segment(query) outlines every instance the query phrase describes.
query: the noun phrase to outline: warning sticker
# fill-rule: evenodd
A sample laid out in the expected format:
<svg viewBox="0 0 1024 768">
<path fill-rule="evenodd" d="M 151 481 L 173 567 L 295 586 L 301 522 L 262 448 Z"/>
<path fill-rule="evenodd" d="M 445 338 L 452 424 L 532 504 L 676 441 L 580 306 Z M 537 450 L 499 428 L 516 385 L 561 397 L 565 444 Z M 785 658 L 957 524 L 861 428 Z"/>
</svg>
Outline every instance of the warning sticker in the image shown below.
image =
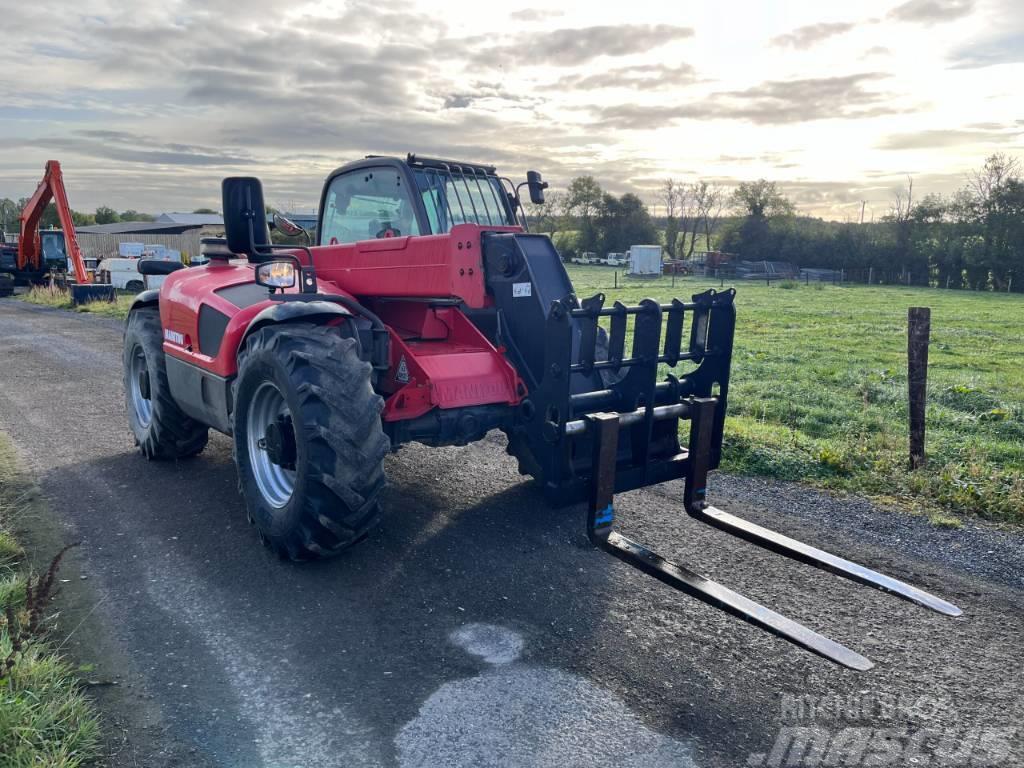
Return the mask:
<svg viewBox="0 0 1024 768">
<path fill-rule="evenodd" d="M 532 284 L 528 281 L 523 283 L 514 283 L 512 293 L 513 297 L 530 297 L 532 294 Z"/>
<path fill-rule="evenodd" d="M 407 363 L 404 354 L 400 359 L 395 376 L 395 381 L 402 383 L 408 383 L 410 379 Z"/>
</svg>

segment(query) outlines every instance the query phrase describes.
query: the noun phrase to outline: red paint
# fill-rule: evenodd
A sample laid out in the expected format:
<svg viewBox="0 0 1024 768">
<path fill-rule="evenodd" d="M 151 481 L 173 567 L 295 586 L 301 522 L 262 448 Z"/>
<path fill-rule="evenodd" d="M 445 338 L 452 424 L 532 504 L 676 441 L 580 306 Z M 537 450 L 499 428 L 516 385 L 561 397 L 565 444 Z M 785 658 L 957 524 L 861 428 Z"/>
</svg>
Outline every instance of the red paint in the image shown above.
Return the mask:
<svg viewBox="0 0 1024 768">
<path fill-rule="evenodd" d="M 397 236 L 344 245 L 328 245 L 313 248 L 320 293 L 356 297 L 379 315 L 391 334 L 390 370 L 381 374 L 378 387 L 386 397 L 383 419 L 393 421 L 415 418 L 434 408 L 451 408 L 498 403 L 517 405 L 526 393 L 525 385 L 503 354 L 455 307 L 430 307 L 422 298 L 458 298 L 471 308 L 484 308 L 491 303 L 485 292 L 480 236 L 482 231 L 520 231 L 514 227 L 484 227 L 468 224 L 455 226 L 449 234 L 413 237 Z M 275 303 L 270 299 L 242 309 L 214 292 L 222 288 L 254 282 L 254 266 L 238 259 L 223 265 L 215 262 L 203 268 L 178 270 L 167 277 L 160 292 L 161 325 L 185 337 L 184 346 L 164 340 L 164 352 L 224 378 L 237 374 L 236 353 L 253 319 L 265 308 Z M 198 313 L 204 303 L 230 317 L 217 357 L 211 357 L 192 347 L 191 339 L 198 339 Z M 404 358 L 408 382 L 398 381 L 400 362 Z M 304 253 L 294 253 L 305 263 Z"/>
</svg>

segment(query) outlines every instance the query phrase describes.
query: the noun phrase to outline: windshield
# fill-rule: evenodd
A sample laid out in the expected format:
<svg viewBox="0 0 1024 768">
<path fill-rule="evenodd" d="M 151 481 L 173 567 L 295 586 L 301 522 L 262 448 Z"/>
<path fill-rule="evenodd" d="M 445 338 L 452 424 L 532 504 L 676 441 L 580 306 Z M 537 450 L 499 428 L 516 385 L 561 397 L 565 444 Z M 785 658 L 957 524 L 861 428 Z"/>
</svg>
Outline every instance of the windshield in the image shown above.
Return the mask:
<svg viewBox="0 0 1024 768">
<path fill-rule="evenodd" d="M 505 193 L 497 177 L 470 170 L 464 173 L 433 168 L 415 168 L 414 173 L 418 188 L 429 220 L 431 232 L 435 234 L 446 233 L 456 224 L 471 223 L 481 225 L 504 226 L 510 223 Z"/>
<path fill-rule="evenodd" d="M 391 168 L 381 167 L 352 171 L 339 175 L 332 181 L 328 192 L 320 241 L 327 244 L 350 243 L 363 240 L 420 234 L 410 194 L 401 174 Z"/>
<path fill-rule="evenodd" d="M 54 231 L 52 232 L 41 232 L 40 237 L 42 254 L 45 261 L 63 262 L 67 258 L 64 235 L 63 231 Z"/>
</svg>

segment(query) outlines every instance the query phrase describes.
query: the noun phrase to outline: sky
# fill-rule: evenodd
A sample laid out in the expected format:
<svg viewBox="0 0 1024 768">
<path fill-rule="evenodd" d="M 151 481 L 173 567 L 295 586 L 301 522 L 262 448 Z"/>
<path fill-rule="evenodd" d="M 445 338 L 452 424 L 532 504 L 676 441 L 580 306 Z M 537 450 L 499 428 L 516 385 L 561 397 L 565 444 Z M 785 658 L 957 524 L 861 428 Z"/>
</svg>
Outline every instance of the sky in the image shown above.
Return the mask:
<svg viewBox="0 0 1024 768">
<path fill-rule="evenodd" d="M 540 170 L 555 189 L 586 173 L 612 192 L 635 191 L 652 206 L 666 177 L 688 183 L 700 178 L 726 185 L 762 177 L 776 181 L 804 214 L 849 220 L 886 214 L 894 191 L 913 175 L 915 193 L 952 193 L 993 151 L 1024 156 L 1024 2 L 1017 0 L 862 0 L 858 3 L 719 0 L 715 2 L 503 2 L 383 0 L 302 3 L 163 0 L 2 1 L 5 33 L 0 53 L 0 198 L 30 195 L 48 159 L 61 160 L 72 207 L 88 212 L 102 205 L 154 213 L 219 206 L 219 180 L 226 175 L 260 175 L 269 204 L 292 210 L 316 208 L 323 180 L 334 167 L 367 154 L 421 154 L 494 164 L 506 175 L 522 178 L 528 168 Z"/>
</svg>

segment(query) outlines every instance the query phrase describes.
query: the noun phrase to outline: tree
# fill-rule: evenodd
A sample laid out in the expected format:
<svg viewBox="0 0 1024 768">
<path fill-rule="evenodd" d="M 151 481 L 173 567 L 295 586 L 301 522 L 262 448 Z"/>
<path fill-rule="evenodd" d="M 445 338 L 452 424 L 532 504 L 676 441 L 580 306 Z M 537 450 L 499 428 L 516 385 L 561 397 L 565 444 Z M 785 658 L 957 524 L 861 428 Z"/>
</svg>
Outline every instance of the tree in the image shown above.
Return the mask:
<svg viewBox="0 0 1024 768">
<path fill-rule="evenodd" d="M 218 212 L 210 208 L 203 208 L 196 209 L 191 213 L 196 214 L 206 214 L 217 215 Z"/>
<path fill-rule="evenodd" d="M 155 217 L 150 214 L 140 212 L 133 209 L 129 209 L 119 214 L 119 216 L 121 221 L 128 222 L 132 221 L 149 222 L 154 221 Z"/>
<path fill-rule="evenodd" d="M 21 208 L 12 200 L 8 198 L 4 198 L 0 200 L 0 231 L 5 232 L 16 232 L 20 230 L 20 216 Z"/>
<path fill-rule="evenodd" d="M 725 203 L 724 189 L 716 185 L 705 185 L 700 216 L 703 220 L 705 237 L 705 249 L 712 250 L 711 235 L 715 230 L 722 213 Z"/>
<path fill-rule="evenodd" d="M 594 222 L 594 218 L 602 202 L 602 189 L 592 176 L 582 176 L 573 179 L 568 188 L 567 193 L 566 207 L 570 216 L 576 220 L 579 231 L 578 246 L 582 251 L 593 251 L 597 249 L 598 235 Z"/>
<path fill-rule="evenodd" d="M 749 217 L 763 219 L 769 219 L 774 217 L 795 215 L 795 205 L 779 191 L 775 182 L 769 182 L 764 179 L 760 179 L 754 182 L 741 182 L 732 195 L 732 203 L 738 212 Z"/>
<path fill-rule="evenodd" d="M 82 226 L 88 226 L 96 223 L 94 215 L 71 210 L 73 224 L 77 227 Z"/>
<path fill-rule="evenodd" d="M 563 216 L 566 194 L 562 192 L 552 192 L 546 194 L 544 203 L 538 205 L 531 203 L 527 204 L 529 219 L 533 230 L 547 233 L 554 240 L 557 234 L 562 228 Z"/>
<path fill-rule="evenodd" d="M 911 243 L 914 232 L 913 178 L 908 176 L 906 189 L 900 189 L 895 191 L 889 214 L 884 219 L 893 224 L 896 248 L 896 264 L 900 269 L 902 273 L 910 272 L 912 278 L 916 274 L 918 282 L 928 283 L 927 263 L 922 264 L 919 259 L 915 259 L 911 249 Z"/>
<path fill-rule="evenodd" d="M 675 258 L 676 252 L 676 246 L 679 230 L 679 224 L 676 215 L 679 202 L 680 188 L 671 177 L 664 181 L 660 190 L 660 200 L 665 204 L 666 214 L 665 247 L 667 254 L 670 258 Z"/>
<path fill-rule="evenodd" d="M 745 258 L 750 260 L 780 258 L 780 253 L 778 238 L 794 238 L 792 228 L 780 227 L 774 233 L 770 224 L 776 220 L 787 220 L 795 215 L 795 206 L 777 187 L 775 183 L 760 179 L 753 182 L 743 182 L 732 193 L 730 200 L 733 207 L 744 219 L 737 229 L 731 230 L 728 245 L 729 249 L 738 251 Z"/>
<path fill-rule="evenodd" d="M 107 206 L 101 206 L 96 209 L 95 216 L 95 220 L 97 224 L 108 224 L 120 222 L 120 218 L 117 212 L 113 209 Z"/>
<path fill-rule="evenodd" d="M 631 193 L 624 194 L 620 199 L 606 192 L 602 198 L 596 219 L 597 244 L 601 253 L 616 252 L 625 252 L 631 245 L 657 242 L 657 231 L 646 207 L 640 198 Z"/>
</svg>

